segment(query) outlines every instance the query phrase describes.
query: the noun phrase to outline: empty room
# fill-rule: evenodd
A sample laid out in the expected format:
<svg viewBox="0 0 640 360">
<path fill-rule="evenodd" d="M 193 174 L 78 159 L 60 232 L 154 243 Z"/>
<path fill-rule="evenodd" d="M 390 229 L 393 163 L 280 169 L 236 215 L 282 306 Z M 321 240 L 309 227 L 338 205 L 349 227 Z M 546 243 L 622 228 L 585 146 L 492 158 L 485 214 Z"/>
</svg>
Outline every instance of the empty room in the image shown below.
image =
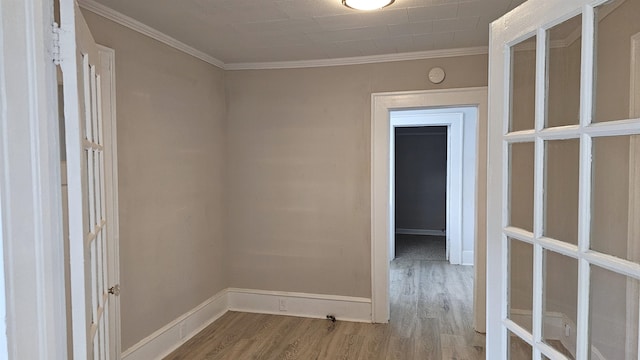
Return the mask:
<svg viewBox="0 0 640 360">
<path fill-rule="evenodd" d="M 640 0 L 0 0 L 0 359 L 550 359 L 639 359 L 640 281 Z"/>
</svg>

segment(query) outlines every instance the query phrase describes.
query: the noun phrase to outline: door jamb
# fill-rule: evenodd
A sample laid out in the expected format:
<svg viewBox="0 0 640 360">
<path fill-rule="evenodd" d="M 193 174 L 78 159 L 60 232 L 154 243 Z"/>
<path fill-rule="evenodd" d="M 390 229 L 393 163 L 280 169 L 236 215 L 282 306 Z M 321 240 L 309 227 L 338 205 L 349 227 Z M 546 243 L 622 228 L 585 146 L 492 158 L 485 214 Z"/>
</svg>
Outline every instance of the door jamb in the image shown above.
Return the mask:
<svg viewBox="0 0 640 360">
<path fill-rule="evenodd" d="M 8 51 L 0 51 L 0 140 L 0 203 L 2 260 L 4 285 L 0 295 L 10 317 L 0 319 L 0 328 L 4 328 L 0 337 L 0 358 L 67 358 L 64 281 L 64 262 L 62 224 L 62 208 L 60 168 L 60 156 L 56 90 L 56 68 L 52 58 L 53 38 L 52 34 L 53 8 L 48 0 L 23 0 L 18 6 L 0 6 L 0 48 Z"/>
<path fill-rule="evenodd" d="M 431 109 L 418 109 L 425 112 L 403 114 L 403 111 L 390 116 L 390 125 L 389 150 L 390 154 L 389 187 L 390 204 L 389 209 L 389 262 L 395 258 L 395 161 L 395 128 L 415 126 L 447 126 L 447 135 L 446 152 L 447 156 L 446 187 L 446 260 L 453 264 L 463 264 L 463 210 L 462 197 L 465 189 L 462 174 L 464 163 L 464 156 L 463 152 L 464 146 L 464 131 L 463 112 L 459 111 L 454 112 L 446 108 L 435 108 Z M 454 247 L 451 239 L 456 239 Z M 459 108 L 450 108 L 456 110 Z"/>
<path fill-rule="evenodd" d="M 474 106 L 478 108 L 477 144 L 478 150 L 476 164 L 477 183 L 475 254 L 474 327 L 479 332 L 485 332 L 486 320 L 484 308 L 486 303 L 485 278 L 486 240 L 485 227 L 486 215 L 484 209 L 486 202 L 486 155 L 487 133 L 487 99 L 488 93 L 486 87 L 475 87 L 438 90 L 379 93 L 372 93 L 371 144 L 371 250 L 372 310 L 372 322 L 385 323 L 389 321 L 390 310 L 389 305 L 388 239 L 389 197 L 389 110 L 431 107 L 453 107 Z"/>
<path fill-rule="evenodd" d="M 640 233 L 640 225 L 635 221 L 640 214 L 640 192 L 637 187 L 640 182 L 640 170 L 637 164 L 640 163 L 640 135 L 630 136 L 629 151 L 629 203 L 627 255 L 629 260 L 640 261 L 640 245 L 637 241 L 638 234 Z M 635 118 L 640 117 L 640 32 L 631 37 L 630 74 L 629 113 L 629 118 Z M 627 296 L 626 303 L 627 319 L 635 319 L 637 322 L 640 315 L 638 308 L 638 295 L 640 291 L 637 281 L 627 280 Z M 635 332 L 634 321 L 627 321 L 626 326 L 625 352 L 629 360 L 637 350 L 636 340 L 629 336 Z"/>
</svg>

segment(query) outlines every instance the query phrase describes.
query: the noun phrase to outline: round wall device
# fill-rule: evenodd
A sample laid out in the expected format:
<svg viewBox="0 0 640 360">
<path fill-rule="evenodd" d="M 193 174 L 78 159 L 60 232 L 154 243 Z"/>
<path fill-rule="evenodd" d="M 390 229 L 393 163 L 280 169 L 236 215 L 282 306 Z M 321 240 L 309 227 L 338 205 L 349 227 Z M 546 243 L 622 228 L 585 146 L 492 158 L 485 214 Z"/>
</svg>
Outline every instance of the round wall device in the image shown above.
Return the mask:
<svg viewBox="0 0 640 360">
<path fill-rule="evenodd" d="M 445 70 L 440 67 L 434 67 L 429 71 L 428 75 L 430 82 L 434 83 L 435 84 L 439 84 L 443 82 L 445 78 Z"/>
</svg>

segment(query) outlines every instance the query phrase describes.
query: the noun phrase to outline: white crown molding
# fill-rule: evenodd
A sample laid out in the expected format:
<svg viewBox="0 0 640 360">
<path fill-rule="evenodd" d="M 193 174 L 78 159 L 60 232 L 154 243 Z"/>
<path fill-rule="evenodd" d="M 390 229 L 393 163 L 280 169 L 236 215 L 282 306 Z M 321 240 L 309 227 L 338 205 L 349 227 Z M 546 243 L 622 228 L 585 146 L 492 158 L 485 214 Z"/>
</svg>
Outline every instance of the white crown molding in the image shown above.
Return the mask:
<svg viewBox="0 0 640 360">
<path fill-rule="evenodd" d="M 364 64 L 427 59 L 488 54 L 488 47 L 484 46 L 480 47 L 475 47 L 414 52 L 365 56 L 342 58 L 292 61 L 270 62 L 236 63 L 231 63 L 225 64 L 225 70 L 252 70 L 275 69 L 306 68 Z"/>
<path fill-rule="evenodd" d="M 282 69 L 338 66 L 415 60 L 489 54 L 487 46 L 412 52 L 341 58 L 291 61 L 263 62 L 226 63 L 206 53 L 196 49 L 178 40 L 136 20 L 99 3 L 95 0 L 77 0 L 80 7 L 142 34 L 224 70 L 247 70 Z"/>
<path fill-rule="evenodd" d="M 80 7 L 106 18 L 128 28 L 154 39 L 185 53 L 193 56 L 214 66 L 224 69 L 225 65 L 222 61 L 215 58 L 182 42 L 136 20 L 101 4 L 93 0 L 77 0 Z"/>
<path fill-rule="evenodd" d="M 92 0 L 77 0 L 80 7 L 92 12 L 163 43 L 185 53 L 193 56 L 210 64 L 225 70 L 250 70 L 283 69 L 353 65 L 427 59 L 489 54 L 487 46 L 451 49 L 433 50 L 415 52 L 340 58 L 291 61 L 263 62 L 226 63 L 212 56 L 194 48 L 180 41 L 134 19 Z M 551 47 L 565 47 L 571 44 L 580 37 L 582 31 L 575 31 L 565 39 L 553 42 Z M 626 0 L 622 0 L 600 16 L 605 17 Z M 518 50 L 532 50 L 524 47 Z"/>
</svg>

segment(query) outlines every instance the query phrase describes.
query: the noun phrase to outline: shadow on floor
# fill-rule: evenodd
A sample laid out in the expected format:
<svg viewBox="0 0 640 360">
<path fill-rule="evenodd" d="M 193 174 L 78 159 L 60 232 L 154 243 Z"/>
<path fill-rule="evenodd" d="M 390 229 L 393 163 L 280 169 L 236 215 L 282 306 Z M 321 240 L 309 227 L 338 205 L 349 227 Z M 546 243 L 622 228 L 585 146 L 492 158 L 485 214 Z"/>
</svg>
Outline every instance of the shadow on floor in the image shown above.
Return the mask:
<svg viewBox="0 0 640 360">
<path fill-rule="evenodd" d="M 446 261 L 446 239 L 444 236 L 414 235 L 396 234 L 396 259 L 407 260 L 419 260 L 442 261 Z"/>
</svg>

